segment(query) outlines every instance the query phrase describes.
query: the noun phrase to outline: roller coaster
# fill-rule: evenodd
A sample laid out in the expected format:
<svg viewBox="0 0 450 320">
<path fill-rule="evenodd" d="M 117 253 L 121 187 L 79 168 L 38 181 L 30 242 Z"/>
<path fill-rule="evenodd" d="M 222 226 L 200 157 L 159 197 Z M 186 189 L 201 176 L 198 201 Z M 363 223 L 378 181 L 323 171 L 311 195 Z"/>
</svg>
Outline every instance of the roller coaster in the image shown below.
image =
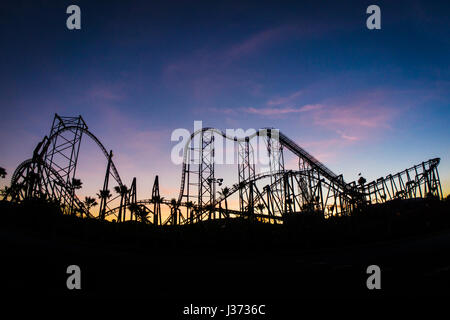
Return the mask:
<svg viewBox="0 0 450 320">
<path fill-rule="evenodd" d="M 65 215 L 79 215 L 86 218 L 122 222 L 134 220 L 158 226 L 165 225 L 194 224 L 201 221 L 240 218 L 275 224 L 282 223 L 291 216 L 310 214 L 325 218 L 351 215 L 363 207 L 396 200 L 434 197 L 442 199 L 442 191 L 438 172 L 439 158 L 431 159 L 395 174 L 391 174 L 368 183 L 363 180 L 346 183 L 342 175 L 336 174 L 277 129 L 265 128 L 243 137 L 232 136 L 214 128 L 203 128 L 192 133 L 184 148 L 180 188 L 178 199 L 167 200 L 160 195 L 158 175 L 154 181 L 151 198 L 137 200 L 136 177 L 129 188 L 123 183 L 113 160 L 113 155 L 89 129 L 82 117 L 63 117 L 55 114 L 50 132 L 35 148 L 32 158 L 22 162 L 13 173 L 10 186 L 4 194 L 3 201 L 19 203 L 32 199 L 40 199 L 57 204 Z M 85 135 L 95 143 L 107 160 L 104 182 L 99 194 L 100 206 L 96 214 L 77 196 L 76 172 L 81 141 Z M 216 145 L 224 140 L 231 141 L 237 153 L 237 173 L 235 183 L 218 191 L 217 187 L 222 185 L 223 179 L 216 177 Z M 254 142 L 258 138 L 268 158 L 267 170 L 256 174 Z M 295 170 L 285 168 L 285 155 L 287 151 L 299 162 Z M 229 207 L 228 201 L 233 197 L 238 198 L 235 207 Z M 168 208 L 169 214 L 163 219 L 163 206 Z M 115 187 L 118 195 L 112 196 L 110 187 Z"/>
</svg>

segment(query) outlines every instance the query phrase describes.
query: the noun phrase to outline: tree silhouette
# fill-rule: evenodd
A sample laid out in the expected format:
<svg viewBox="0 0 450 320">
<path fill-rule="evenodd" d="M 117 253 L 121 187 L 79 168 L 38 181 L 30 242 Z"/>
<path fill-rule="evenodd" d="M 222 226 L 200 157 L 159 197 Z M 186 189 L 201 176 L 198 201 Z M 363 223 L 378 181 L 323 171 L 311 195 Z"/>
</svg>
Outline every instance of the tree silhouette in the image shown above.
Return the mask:
<svg viewBox="0 0 450 320">
<path fill-rule="evenodd" d="M 177 217 L 178 207 L 179 205 L 176 199 L 174 198 L 172 198 L 170 202 L 171 212 L 172 216 L 172 220 L 175 225 L 177 224 Z"/>
<path fill-rule="evenodd" d="M 7 174 L 6 170 L 4 169 L 6 168 L 0 167 L 0 176 L 1 178 L 5 178 Z"/>
<path fill-rule="evenodd" d="M 127 186 L 125 185 L 121 185 L 123 186 L 115 186 L 114 188 L 115 192 L 121 195 L 125 194 L 129 191 Z"/>
<path fill-rule="evenodd" d="M 6 196 L 8 193 L 10 189 L 8 186 L 4 186 L 4 187 L 0 192 L 2 196 Z"/>
<path fill-rule="evenodd" d="M 263 214 L 263 211 L 265 207 L 263 203 L 258 203 L 257 206 L 256 206 L 259 211 L 260 211 L 261 215 Z"/>
<path fill-rule="evenodd" d="M 102 212 L 100 212 L 100 215 L 103 220 L 104 216 L 104 211 L 106 208 L 106 200 L 110 198 L 111 198 L 112 195 L 109 189 L 105 189 L 107 190 L 99 190 L 99 193 L 97 193 L 97 197 L 102 201 L 105 201 L 105 206 L 102 210 L 102 204 L 100 208 Z"/>
<path fill-rule="evenodd" d="M 75 197 L 75 190 L 81 189 L 82 187 L 82 183 L 80 179 L 72 178 L 71 185 L 72 183 L 72 188 L 71 193 L 72 191 L 72 197 Z M 71 207 L 72 213 L 76 215 L 77 214 L 77 210 L 74 210 L 73 207 L 73 201 L 72 199 Z"/>
<path fill-rule="evenodd" d="M 160 204 L 164 202 L 164 197 L 158 196 L 156 196 L 151 199 L 151 203 L 158 203 Z"/>
<path fill-rule="evenodd" d="M 223 197 L 224 197 L 225 205 L 225 214 L 227 218 L 229 217 L 228 210 L 228 198 L 227 198 L 230 193 L 230 190 L 227 186 L 220 191 L 219 190 L 219 194 Z"/>
<path fill-rule="evenodd" d="M 74 190 L 80 189 L 82 188 L 82 184 L 83 184 L 80 179 L 72 178 L 72 186 Z"/>
<path fill-rule="evenodd" d="M 141 207 L 141 206 L 136 203 L 130 203 L 128 206 L 128 207 L 131 212 L 131 213 L 140 218 L 141 222 L 144 223 L 147 221 L 146 216 L 147 218 L 148 212 Z"/>
<path fill-rule="evenodd" d="M 187 203 L 186 201 L 186 207 L 188 212 L 187 213 L 187 217 L 190 221 L 191 223 L 193 222 L 192 219 L 193 221 L 192 212 L 192 208 L 194 207 L 194 203 L 192 201 L 188 201 Z"/>
<path fill-rule="evenodd" d="M 161 222 L 161 216 L 160 209 L 158 209 L 160 204 L 163 203 L 164 199 L 165 198 L 160 196 L 160 195 L 156 195 L 152 197 L 151 202 L 151 203 L 155 204 L 154 207 L 154 219 L 153 223 L 156 225 L 158 224 L 158 220 L 160 224 Z"/>
<path fill-rule="evenodd" d="M 358 183 L 362 188 L 366 182 L 367 182 L 365 178 L 361 176 L 358 180 Z"/>
<path fill-rule="evenodd" d="M 89 212 L 91 208 L 97 206 L 98 204 L 95 198 L 91 198 L 93 197 L 86 196 L 84 201 L 83 202 L 88 212 Z"/>
<path fill-rule="evenodd" d="M 118 186 L 114 187 L 115 192 L 119 194 L 120 194 L 121 197 L 119 211 L 118 220 L 119 222 L 122 221 L 122 213 L 123 207 L 125 204 L 125 196 L 129 191 L 129 190 L 126 185 L 121 185 L 123 186 Z"/>
<path fill-rule="evenodd" d="M 360 178 L 358 180 L 358 184 L 360 185 L 362 192 L 364 192 L 366 180 L 364 177 L 360 176 Z M 364 198 L 362 198 L 361 197 L 360 201 L 363 205 L 365 203 Z"/>
<path fill-rule="evenodd" d="M 97 193 L 97 197 L 100 199 L 107 199 L 111 198 L 112 195 L 109 189 L 105 189 L 107 190 L 99 190 L 99 193 Z"/>
</svg>

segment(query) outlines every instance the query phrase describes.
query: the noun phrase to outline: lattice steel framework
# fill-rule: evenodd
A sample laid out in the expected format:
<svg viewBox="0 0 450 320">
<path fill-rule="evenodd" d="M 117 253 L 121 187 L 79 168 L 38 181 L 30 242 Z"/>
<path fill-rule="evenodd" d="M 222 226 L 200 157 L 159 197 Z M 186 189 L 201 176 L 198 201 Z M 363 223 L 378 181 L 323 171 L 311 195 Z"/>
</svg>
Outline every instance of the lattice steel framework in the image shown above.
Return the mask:
<svg viewBox="0 0 450 320">
<path fill-rule="evenodd" d="M 19 165 L 12 176 L 10 190 L 4 197 L 13 201 L 18 202 L 29 199 L 37 198 L 44 199 L 58 203 L 66 214 L 79 214 L 87 216 L 92 216 L 86 209 L 82 202 L 78 199 L 75 193 L 77 187 L 74 183 L 81 141 L 82 137 L 86 135 L 92 139 L 99 147 L 105 156 L 109 154 L 99 140 L 89 131 L 87 126 L 82 117 L 61 117 L 55 113 L 49 136 L 45 136 L 43 140 L 38 144 L 33 153 L 33 157 Z M 113 162 L 108 164 L 111 174 L 119 185 L 122 186 L 121 179 Z"/>
<path fill-rule="evenodd" d="M 253 186 L 252 184 L 246 183 L 246 181 L 252 181 L 255 177 L 255 172 L 254 151 L 253 147 L 250 143 L 250 140 L 247 136 L 244 141 L 237 141 L 238 147 L 238 173 L 239 195 L 239 199 L 240 209 L 242 212 L 246 212 L 250 215 L 254 213 L 253 204 L 252 198 L 253 194 L 252 190 Z"/>
<path fill-rule="evenodd" d="M 271 195 L 278 205 L 273 208 L 273 213 L 281 215 L 284 210 L 285 206 L 286 189 L 284 185 L 284 181 L 282 178 L 275 182 L 275 174 L 285 172 L 283 146 L 280 142 L 279 137 L 279 130 L 275 129 L 267 129 L 267 133 L 265 139 L 269 163 L 269 171 L 271 175 L 270 188 Z"/>
<path fill-rule="evenodd" d="M 341 175 L 337 175 L 282 133 L 274 129 L 263 129 L 249 136 L 241 138 L 228 136 L 217 129 L 206 128 L 193 133 L 184 151 L 181 184 L 178 200 L 164 200 L 159 194 L 159 179 L 155 178 L 151 200 L 137 200 L 136 177 L 132 181 L 130 189 L 123 185 L 113 161 L 112 151 L 108 152 L 97 138 L 90 132 L 82 117 L 62 117 L 55 115 L 50 132 L 35 148 L 32 158 L 21 163 L 12 175 L 11 186 L 3 198 L 17 203 L 29 199 L 40 199 L 57 203 L 65 213 L 93 217 L 76 195 L 76 171 L 82 136 L 89 136 L 99 147 L 107 159 L 106 169 L 98 218 L 116 217 L 117 221 L 136 220 L 157 225 L 191 223 L 207 219 L 222 218 L 222 201 L 234 194 L 238 196 L 239 210 L 227 209 L 227 217 L 243 216 L 272 223 L 283 221 L 288 215 L 311 213 L 325 217 L 336 215 L 351 215 L 358 207 L 400 199 L 425 198 L 429 197 L 442 198 L 442 191 L 438 172 L 439 158 L 432 159 L 395 174 L 367 183 L 346 183 Z M 220 136 L 233 141 L 238 152 L 237 175 L 238 183 L 234 184 L 225 195 L 216 196 L 216 183 L 220 180 L 215 177 L 215 136 Z M 260 137 L 264 139 L 269 161 L 269 171 L 256 175 L 255 164 L 255 152 L 251 140 Z M 298 170 L 286 170 L 284 163 L 284 153 L 288 151 L 298 158 Z M 163 223 L 161 205 L 169 207 L 171 214 Z M 111 176 L 116 181 L 116 198 L 110 194 Z M 187 207 L 185 218 L 181 212 L 180 207 Z M 115 199 L 121 203 L 118 207 L 112 207 Z"/>
<path fill-rule="evenodd" d="M 376 180 L 359 187 L 364 194 L 367 203 L 380 203 L 396 199 L 405 199 L 431 197 L 443 198 L 438 170 L 437 168 L 440 162 L 440 158 L 435 158 L 421 163 L 396 174 L 387 176 Z"/>
</svg>

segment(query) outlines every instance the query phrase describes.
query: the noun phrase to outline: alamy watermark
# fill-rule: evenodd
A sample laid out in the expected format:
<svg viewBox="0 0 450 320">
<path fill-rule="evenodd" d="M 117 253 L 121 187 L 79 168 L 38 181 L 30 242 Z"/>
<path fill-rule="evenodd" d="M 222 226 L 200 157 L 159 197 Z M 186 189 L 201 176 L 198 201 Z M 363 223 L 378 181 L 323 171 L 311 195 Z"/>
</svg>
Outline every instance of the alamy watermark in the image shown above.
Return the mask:
<svg viewBox="0 0 450 320">
<path fill-rule="evenodd" d="M 71 265 L 67 267 L 66 272 L 69 275 L 66 281 L 66 285 L 69 290 L 75 290 L 73 289 L 80 290 L 81 288 L 81 270 L 79 266 L 77 265 Z"/>
<path fill-rule="evenodd" d="M 70 30 L 81 30 L 81 10 L 79 6 L 71 4 L 73 5 L 68 6 L 66 10 L 66 14 L 71 14 L 67 18 L 66 23 L 66 27 Z M 366 21 L 366 27 L 370 30 L 381 29 L 381 8 L 377 5 L 369 5 L 366 10 L 366 14 L 370 14 Z"/>
</svg>

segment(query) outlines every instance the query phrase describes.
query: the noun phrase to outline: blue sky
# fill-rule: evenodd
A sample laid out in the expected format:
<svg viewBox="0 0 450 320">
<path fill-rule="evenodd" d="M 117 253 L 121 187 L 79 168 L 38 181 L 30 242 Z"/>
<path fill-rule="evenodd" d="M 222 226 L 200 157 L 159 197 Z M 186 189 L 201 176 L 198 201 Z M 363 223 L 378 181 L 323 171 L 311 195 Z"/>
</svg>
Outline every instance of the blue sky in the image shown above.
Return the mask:
<svg viewBox="0 0 450 320">
<path fill-rule="evenodd" d="M 181 168 L 170 162 L 171 132 L 178 127 L 193 130 L 193 120 L 202 120 L 204 125 L 223 129 L 273 127 L 278 128 L 348 181 L 355 180 L 360 172 L 369 180 L 398 171 L 434 157 L 441 157 L 440 172 L 445 194 L 450 192 L 450 68 L 450 23 L 448 17 L 449 1 L 294 1 L 284 2 L 210 1 L 204 2 L 164 1 L 4 1 L 0 4 L 2 49 L 0 53 L 0 95 L 1 121 L 0 163 L 10 174 L 22 160 L 30 157 L 35 146 L 49 130 L 54 113 L 69 116 L 82 114 L 92 132 L 99 137 L 106 147 L 115 151 L 115 161 L 124 180 L 129 182 L 136 175 L 141 190 L 140 197 L 148 197 L 154 176 L 159 173 L 163 193 L 168 197 L 177 195 Z M 101 187 L 102 158 L 95 146 L 85 142 L 79 171 L 88 195 Z M 66 28 L 66 7 L 72 4 L 81 6 L 82 30 L 71 31 Z M 373 3 L 381 7 L 381 30 L 367 30 L 365 9 Z"/>
</svg>

